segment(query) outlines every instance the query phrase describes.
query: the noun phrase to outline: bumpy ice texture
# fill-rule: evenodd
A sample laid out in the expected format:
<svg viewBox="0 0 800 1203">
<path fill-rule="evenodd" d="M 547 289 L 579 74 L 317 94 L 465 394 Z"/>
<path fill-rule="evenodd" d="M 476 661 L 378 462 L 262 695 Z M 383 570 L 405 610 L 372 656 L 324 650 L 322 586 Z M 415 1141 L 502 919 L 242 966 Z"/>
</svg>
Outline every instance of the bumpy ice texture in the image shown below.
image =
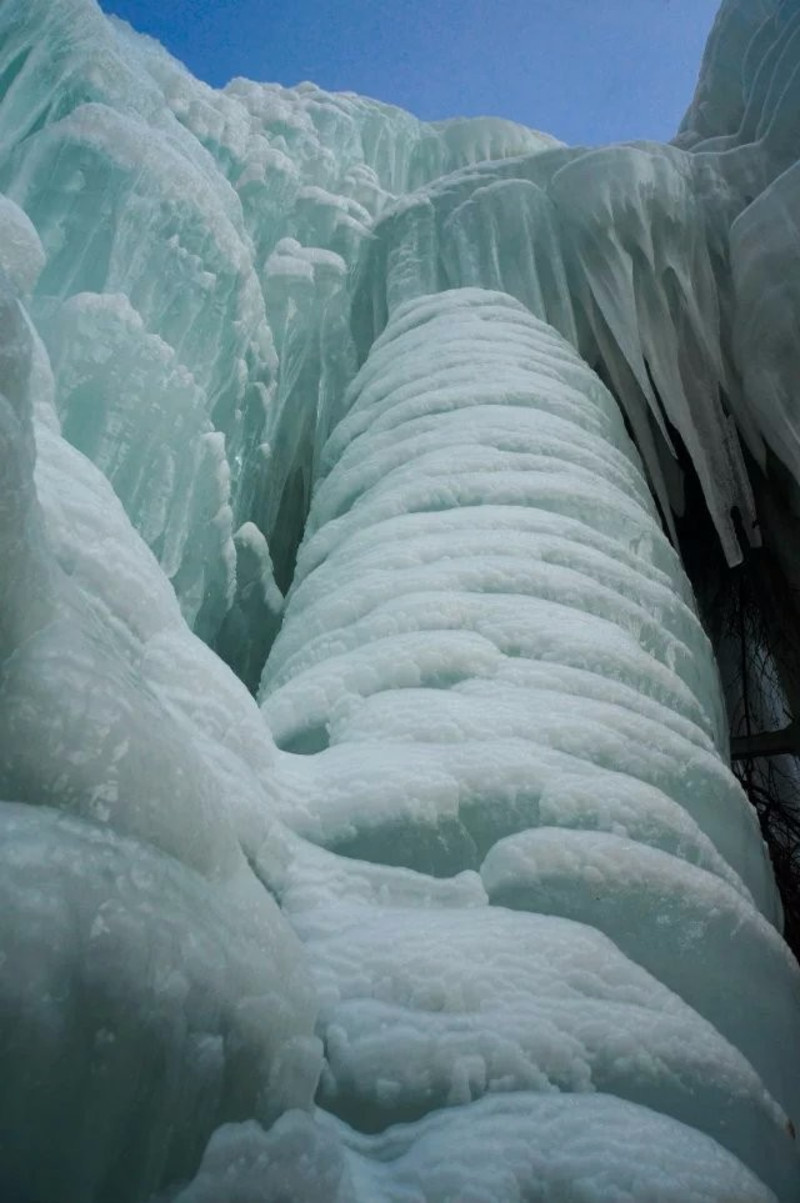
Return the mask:
<svg viewBox="0 0 800 1203">
<path fill-rule="evenodd" d="M 0 545 L 0 888 L 1 1196 L 42 1203 L 377 1203 L 787 1200 L 796 1192 L 800 975 L 779 934 L 780 907 L 757 823 L 726 764 L 726 720 L 714 663 L 670 534 L 684 506 L 679 446 L 691 460 L 728 560 L 759 540 L 752 476 L 778 458 L 791 480 L 800 472 L 795 406 L 798 110 L 800 15 L 793 3 L 726 1 L 711 37 L 696 97 L 675 143 L 587 150 L 490 118 L 429 125 L 372 100 L 235 80 L 217 93 L 89 0 L 6 0 L 0 8 Z"/>
</svg>

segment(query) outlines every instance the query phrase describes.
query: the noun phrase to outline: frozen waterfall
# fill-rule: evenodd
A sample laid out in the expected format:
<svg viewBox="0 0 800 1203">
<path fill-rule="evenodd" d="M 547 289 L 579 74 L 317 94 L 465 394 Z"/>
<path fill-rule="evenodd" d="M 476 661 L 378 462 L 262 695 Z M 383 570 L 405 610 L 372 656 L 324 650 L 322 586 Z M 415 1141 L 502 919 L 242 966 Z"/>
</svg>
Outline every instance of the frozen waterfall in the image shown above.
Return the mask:
<svg viewBox="0 0 800 1203">
<path fill-rule="evenodd" d="M 494 118 L 431 123 L 359 96 L 235 80 L 217 92 L 90 0 L 0 0 L 0 1201 L 17 1203 L 793 1203 L 800 1197 L 800 968 L 782 938 L 783 909 L 755 811 L 729 767 L 730 721 L 749 686 L 728 635 L 712 648 L 696 604 L 751 563 L 769 563 L 791 597 L 800 581 L 800 419 L 796 394 L 800 316 L 800 5 L 794 0 L 725 0 L 708 44 L 696 95 L 676 141 L 584 149 Z M 773 618 L 779 635 L 741 643 L 767 665 L 749 707 L 792 751 L 800 688 L 792 601 Z M 692 588 L 683 564 L 703 561 Z"/>
</svg>

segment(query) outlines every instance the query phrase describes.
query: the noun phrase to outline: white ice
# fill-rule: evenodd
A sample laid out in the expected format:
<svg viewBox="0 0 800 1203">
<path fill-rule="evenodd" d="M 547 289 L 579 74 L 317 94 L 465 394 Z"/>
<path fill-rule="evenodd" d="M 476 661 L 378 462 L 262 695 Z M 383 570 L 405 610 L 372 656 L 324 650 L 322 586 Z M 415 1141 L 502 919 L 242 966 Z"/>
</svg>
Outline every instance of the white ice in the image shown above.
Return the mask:
<svg viewBox="0 0 800 1203">
<path fill-rule="evenodd" d="M 43 1203 L 547 1203 L 792 1203 L 796 1195 L 800 972 L 780 937 L 781 907 L 757 820 L 727 765 L 727 720 L 715 663 L 674 543 L 694 471 L 729 563 L 765 537 L 791 562 L 794 534 L 756 506 L 778 463 L 790 501 L 800 476 L 796 380 L 800 15 L 787 0 L 724 0 L 694 98 L 675 142 L 587 149 L 490 117 L 428 124 L 376 100 L 236 79 L 217 92 L 91 0 L 3 0 L 0 16 L 0 1004 L 1 1009 L 0 1196 Z"/>
</svg>

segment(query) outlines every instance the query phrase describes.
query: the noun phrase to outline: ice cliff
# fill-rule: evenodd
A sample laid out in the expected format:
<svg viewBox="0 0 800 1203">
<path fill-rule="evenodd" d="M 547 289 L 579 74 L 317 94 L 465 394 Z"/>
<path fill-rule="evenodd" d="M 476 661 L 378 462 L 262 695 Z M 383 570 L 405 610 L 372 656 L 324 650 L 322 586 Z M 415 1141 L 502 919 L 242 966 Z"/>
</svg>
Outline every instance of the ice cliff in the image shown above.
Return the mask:
<svg viewBox="0 0 800 1203">
<path fill-rule="evenodd" d="M 796 0 L 725 0 L 709 41 L 695 98 L 674 144 L 573 148 L 504 120 L 429 123 L 359 96 L 235 80 L 219 93 L 195 80 L 157 44 L 104 17 L 93 0 L 0 0 L 0 1185 L 4 1203 L 791 1203 L 800 1196 L 800 970 L 781 937 L 782 909 L 756 816 L 728 765 L 729 724 L 717 665 L 679 552 L 705 523 L 704 558 L 736 566 L 761 545 L 794 588 L 800 475 L 797 336 L 800 319 L 800 10 Z M 759 706 L 800 698 L 800 668 L 776 640 Z"/>
</svg>

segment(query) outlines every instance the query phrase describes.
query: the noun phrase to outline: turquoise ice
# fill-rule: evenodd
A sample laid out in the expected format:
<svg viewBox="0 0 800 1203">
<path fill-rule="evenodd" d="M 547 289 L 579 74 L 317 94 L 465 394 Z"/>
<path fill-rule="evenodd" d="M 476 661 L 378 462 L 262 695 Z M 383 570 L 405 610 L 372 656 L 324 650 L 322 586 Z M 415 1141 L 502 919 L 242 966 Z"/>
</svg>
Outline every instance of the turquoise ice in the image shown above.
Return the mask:
<svg viewBox="0 0 800 1203">
<path fill-rule="evenodd" d="M 3 0 L 0 6 L 0 871 L 0 1196 L 12 1203 L 620 1203 L 793 1203 L 800 1175 L 795 1129 L 800 1113 L 800 970 L 781 937 L 782 909 L 755 814 L 728 767 L 728 726 L 717 666 L 676 547 L 690 464 L 728 564 L 765 539 L 792 567 L 792 543 L 772 505 L 771 479 L 793 498 L 800 476 L 797 381 L 800 10 L 786 0 L 724 0 L 692 103 L 676 141 L 586 149 L 492 118 L 426 124 L 375 100 L 238 80 L 217 92 L 90 0 Z"/>
</svg>

